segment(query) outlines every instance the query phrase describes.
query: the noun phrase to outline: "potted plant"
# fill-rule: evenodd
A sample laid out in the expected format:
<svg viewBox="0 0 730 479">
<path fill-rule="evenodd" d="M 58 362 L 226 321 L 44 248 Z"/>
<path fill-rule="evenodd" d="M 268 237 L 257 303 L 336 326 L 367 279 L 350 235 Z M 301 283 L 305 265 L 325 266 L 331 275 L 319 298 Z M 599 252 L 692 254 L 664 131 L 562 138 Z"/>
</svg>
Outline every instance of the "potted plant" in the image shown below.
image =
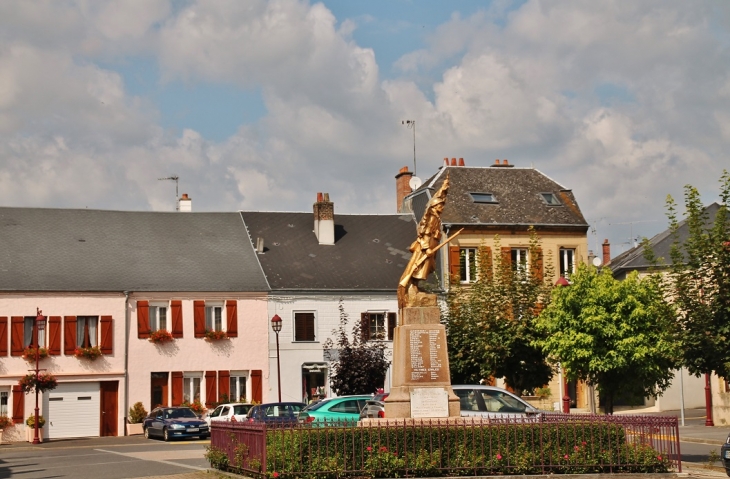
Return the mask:
<svg viewBox="0 0 730 479">
<path fill-rule="evenodd" d="M 127 421 L 128 419 L 127 430 L 127 435 L 136 435 L 143 434 L 143 422 L 148 414 L 144 407 L 142 402 L 136 402 L 129 410 Z"/>
<path fill-rule="evenodd" d="M 26 435 L 28 442 L 33 442 L 35 435 L 35 414 L 31 414 L 26 421 Z M 42 415 L 39 415 L 38 418 L 39 438 L 42 443 L 43 437 L 42 431 L 39 430 L 43 428 L 45 421 Z"/>
<path fill-rule="evenodd" d="M 102 355 L 101 349 L 97 346 L 91 347 L 77 347 L 74 352 L 74 354 L 77 358 L 81 358 L 85 359 L 94 360 Z"/>
<path fill-rule="evenodd" d="M 18 383 L 26 394 L 30 393 L 36 390 L 36 388 L 40 393 L 57 388 L 57 382 L 56 377 L 49 373 L 41 373 L 37 376 L 33 373 L 29 373 L 22 378 Z"/>
<path fill-rule="evenodd" d="M 205 330 L 205 338 L 210 341 L 226 339 L 228 339 L 227 333 L 224 331 Z"/>
<path fill-rule="evenodd" d="M 199 399 L 195 399 L 192 403 L 186 401 L 181 404 L 181 406 L 185 406 L 188 407 L 199 416 L 203 414 L 206 410 L 204 406 L 200 401 Z"/>
<path fill-rule="evenodd" d="M 37 356 L 39 360 L 48 357 L 48 352 L 47 348 L 42 347 L 38 348 L 32 347 L 28 347 L 23 350 L 22 356 L 25 360 L 30 361 L 35 361 Z"/>
<path fill-rule="evenodd" d="M 166 330 L 158 330 L 151 333 L 149 337 L 149 341 L 155 343 L 163 343 L 173 341 L 174 339 L 170 332 Z"/>
<path fill-rule="evenodd" d="M 4 430 L 14 426 L 14 423 L 12 419 L 5 415 L 0 415 L 0 445 L 2 442 L 3 432 Z"/>
</svg>

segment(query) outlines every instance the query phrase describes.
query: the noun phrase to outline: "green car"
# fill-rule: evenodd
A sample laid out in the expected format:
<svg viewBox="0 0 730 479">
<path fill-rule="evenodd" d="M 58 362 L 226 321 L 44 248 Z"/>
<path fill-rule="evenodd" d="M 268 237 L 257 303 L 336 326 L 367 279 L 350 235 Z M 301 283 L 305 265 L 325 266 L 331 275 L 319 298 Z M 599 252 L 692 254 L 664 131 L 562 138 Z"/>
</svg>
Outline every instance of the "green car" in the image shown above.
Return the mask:
<svg viewBox="0 0 730 479">
<path fill-rule="evenodd" d="M 335 422 L 349 422 L 354 425 L 359 420 L 360 412 L 368 400 L 372 399 L 372 395 L 355 395 L 351 396 L 345 396 L 326 399 L 309 405 L 300 411 L 298 417 L 299 424 L 318 423 L 324 424 Z"/>
</svg>

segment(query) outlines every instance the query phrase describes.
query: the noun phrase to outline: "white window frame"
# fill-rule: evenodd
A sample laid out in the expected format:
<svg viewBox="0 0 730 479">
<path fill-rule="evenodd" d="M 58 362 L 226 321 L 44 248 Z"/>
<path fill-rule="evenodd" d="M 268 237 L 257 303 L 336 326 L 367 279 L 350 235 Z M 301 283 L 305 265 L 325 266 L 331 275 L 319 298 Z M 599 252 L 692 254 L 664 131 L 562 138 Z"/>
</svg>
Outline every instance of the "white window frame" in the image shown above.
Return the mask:
<svg viewBox="0 0 730 479">
<path fill-rule="evenodd" d="M 576 248 L 561 247 L 559 248 L 560 266 L 560 275 L 568 279 L 575 272 L 576 266 Z"/>
<path fill-rule="evenodd" d="M 149 321 L 150 331 L 153 332 L 160 330 L 170 331 L 170 307 L 169 302 L 149 302 Z M 161 312 L 161 308 L 164 308 L 164 326 L 162 323 L 161 319 L 163 319 Z"/>
<path fill-rule="evenodd" d="M 368 319 L 369 341 L 384 341 L 388 340 L 388 312 L 384 310 L 369 310 L 365 312 L 368 314 Z M 373 324 L 372 320 L 373 316 L 379 316 L 382 318 L 381 331 L 378 331 L 378 326 L 376 320 L 376 330 L 374 333 L 372 328 Z"/>
<path fill-rule="evenodd" d="M 551 192 L 541 192 L 540 196 L 544 203 L 549 206 L 562 206 L 562 204 L 558 198 L 557 195 Z"/>
<path fill-rule="evenodd" d="M 10 410 L 10 395 L 11 391 L 10 387 L 0 387 L 0 415 L 11 417 Z"/>
<path fill-rule="evenodd" d="M 226 310 L 224 302 L 205 302 L 205 330 L 210 331 L 225 332 L 227 324 L 226 317 Z M 220 318 L 216 317 L 216 310 L 220 310 Z M 220 324 L 215 324 L 219 318 Z"/>
<path fill-rule="evenodd" d="M 206 398 L 203 397 L 204 393 L 203 384 L 203 372 L 183 372 L 183 401 L 191 404 L 196 400 L 195 395 L 196 383 L 197 383 L 198 399 L 201 403 L 205 403 Z"/>
<path fill-rule="evenodd" d="M 529 249 L 525 247 L 511 247 L 510 254 L 513 269 L 514 269 L 523 274 L 527 269 L 529 265 Z M 523 261 L 522 256 L 525 256 Z"/>
<path fill-rule="evenodd" d="M 249 398 L 250 393 L 248 385 L 249 383 L 249 371 L 230 371 L 229 382 L 229 398 L 230 402 L 243 402 L 245 403 L 250 402 Z M 234 381 L 236 382 L 235 386 L 236 390 L 234 392 Z M 241 396 L 241 389 L 243 389 L 243 393 Z"/>
<path fill-rule="evenodd" d="M 77 328 L 76 347 L 83 347 L 84 337 L 83 332 L 85 328 L 81 325 L 85 322 L 89 324 L 89 338 L 90 342 L 89 347 L 94 347 L 99 346 L 99 329 L 100 325 L 99 316 L 77 316 L 76 324 Z M 94 331 L 92 331 L 90 320 L 95 321 Z"/>
<path fill-rule="evenodd" d="M 474 247 L 460 247 L 459 255 L 460 269 L 460 283 L 464 284 L 476 282 L 477 277 L 478 255 L 478 248 Z M 461 263 L 462 251 L 465 251 L 464 257 L 465 259 L 463 267 Z M 472 269 L 473 267 L 473 277 L 472 279 Z M 473 266 L 470 262 L 474 262 Z"/>
<path fill-rule="evenodd" d="M 24 316 L 24 330 L 23 343 L 25 348 L 33 347 L 34 343 L 34 327 L 36 319 L 36 316 Z M 45 341 L 46 331 L 44 330 L 42 331 L 38 331 L 38 343 L 39 347 L 45 347 Z"/>
</svg>

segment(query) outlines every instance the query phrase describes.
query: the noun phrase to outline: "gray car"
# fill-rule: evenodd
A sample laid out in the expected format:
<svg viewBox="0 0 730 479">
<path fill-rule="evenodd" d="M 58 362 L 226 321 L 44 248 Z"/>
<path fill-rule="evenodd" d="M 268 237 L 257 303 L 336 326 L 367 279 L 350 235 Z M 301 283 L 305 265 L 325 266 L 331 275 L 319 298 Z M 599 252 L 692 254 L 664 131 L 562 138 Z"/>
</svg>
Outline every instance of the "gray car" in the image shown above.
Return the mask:
<svg viewBox="0 0 730 479">
<path fill-rule="evenodd" d="M 459 398 L 461 417 L 482 417 L 499 418 L 522 417 L 533 417 L 538 415 L 542 412 L 514 394 L 501 388 L 493 386 L 477 385 L 452 385 L 454 392 Z"/>
<path fill-rule="evenodd" d="M 384 400 L 388 397 L 389 393 L 380 393 L 373 396 L 373 398 L 367 401 L 361 411 L 359 418 L 360 420 L 368 418 L 385 418 L 385 405 Z"/>
</svg>

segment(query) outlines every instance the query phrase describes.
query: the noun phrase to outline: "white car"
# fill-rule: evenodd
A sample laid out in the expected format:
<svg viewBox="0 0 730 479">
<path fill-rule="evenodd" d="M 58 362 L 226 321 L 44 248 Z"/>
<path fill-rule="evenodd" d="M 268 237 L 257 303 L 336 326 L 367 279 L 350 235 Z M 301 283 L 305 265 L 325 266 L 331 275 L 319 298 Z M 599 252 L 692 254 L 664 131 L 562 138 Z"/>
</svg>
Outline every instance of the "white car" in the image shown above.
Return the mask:
<svg viewBox="0 0 730 479">
<path fill-rule="evenodd" d="M 534 417 L 543 412 L 537 409 L 519 397 L 503 389 L 494 386 L 474 385 L 452 385 L 453 390 L 460 400 L 461 417 L 470 417 L 510 418 L 515 417 Z"/>
<path fill-rule="evenodd" d="M 219 405 L 211 412 L 202 417 L 208 423 L 209 427 L 212 421 L 230 421 L 235 418 L 235 421 L 246 422 L 246 416 L 252 405 L 244 403 L 229 403 Z"/>
</svg>

